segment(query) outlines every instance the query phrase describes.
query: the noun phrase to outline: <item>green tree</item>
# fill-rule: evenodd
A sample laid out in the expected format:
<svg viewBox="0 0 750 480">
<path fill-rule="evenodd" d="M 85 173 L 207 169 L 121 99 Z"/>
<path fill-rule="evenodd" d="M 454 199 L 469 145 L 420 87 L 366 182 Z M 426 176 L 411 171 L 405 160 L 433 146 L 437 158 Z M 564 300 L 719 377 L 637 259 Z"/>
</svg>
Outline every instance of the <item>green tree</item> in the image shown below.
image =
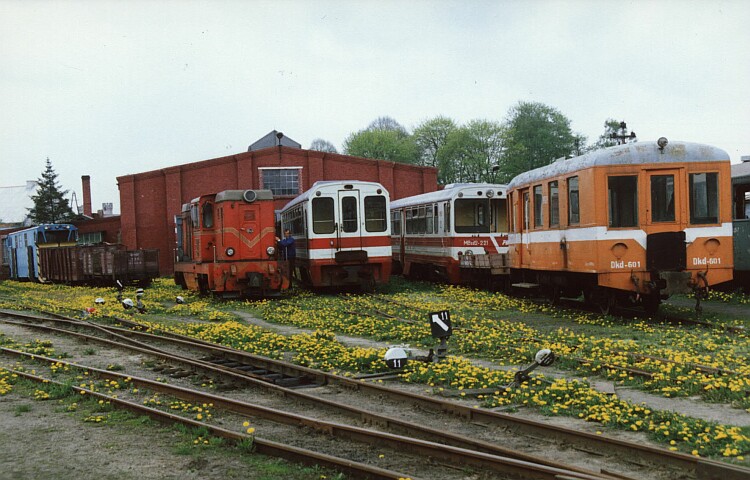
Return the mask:
<svg viewBox="0 0 750 480">
<path fill-rule="evenodd" d="M 315 138 L 311 143 L 309 149 L 317 151 L 333 153 L 338 153 L 336 147 L 330 142 L 319 138 Z"/>
<path fill-rule="evenodd" d="M 380 117 L 374 121 L 365 129 L 350 135 L 345 141 L 343 147 L 345 154 L 376 159 L 382 159 L 396 162 L 414 164 L 418 161 L 418 149 L 413 137 L 397 122 L 390 117 Z"/>
<path fill-rule="evenodd" d="M 47 157 L 45 170 L 37 181 L 38 185 L 36 195 L 32 195 L 34 206 L 28 210 L 31 221 L 38 225 L 46 223 L 66 223 L 74 220 L 76 216 L 65 197 L 67 196 L 68 190 L 63 191 L 57 182 L 57 175 L 52 166 L 51 161 Z"/>
<path fill-rule="evenodd" d="M 500 169 L 502 181 L 508 181 L 513 177 L 526 171 L 552 163 L 555 159 L 569 155 L 577 151 L 576 140 L 579 148 L 584 137 L 574 134 L 570 127 L 570 120 L 555 108 L 536 102 L 520 102 L 509 110 L 505 122 L 506 127 L 504 161 Z"/>
<path fill-rule="evenodd" d="M 448 135 L 457 129 L 457 124 L 451 119 L 443 116 L 440 116 L 424 121 L 416 127 L 413 134 L 415 142 L 419 151 L 419 164 L 425 166 L 438 167 L 438 162 L 440 151 L 446 144 Z"/>
<path fill-rule="evenodd" d="M 455 129 L 447 134 L 445 143 L 438 153 L 438 182 L 445 184 L 459 182 L 495 182 L 495 167 L 502 163 L 504 128 L 499 123 L 487 120 L 472 120 L 467 125 Z"/>
</svg>

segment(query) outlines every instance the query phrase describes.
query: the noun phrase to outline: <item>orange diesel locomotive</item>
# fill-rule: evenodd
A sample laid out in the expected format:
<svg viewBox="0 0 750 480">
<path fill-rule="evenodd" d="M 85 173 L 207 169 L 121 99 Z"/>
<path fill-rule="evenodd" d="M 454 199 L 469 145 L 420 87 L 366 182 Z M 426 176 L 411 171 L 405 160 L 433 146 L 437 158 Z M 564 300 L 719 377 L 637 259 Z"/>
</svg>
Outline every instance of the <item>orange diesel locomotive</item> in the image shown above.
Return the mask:
<svg viewBox="0 0 750 480">
<path fill-rule="evenodd" d="M 373 288 L 376 283 L 387 283 L 390 277 L 391 258 L 390 228 L 388 215 L 389 195 L 380 183 L 349 180 L 345 181 L 321 181 L 314 183 L 310 189 L 288 203 L 281 212 L 282 230 L 289 229 L 295 240 L 297 257 L 296 265 L 303 283 L 311 287 L 359 287 L 366 290 Z"/>
<path fill-rule="evenodd" d="M 655 311 L 662 299 L 677 293 L 702 292 L 710 286 L 731 280 L 733 263 L 730 160 L 726 151 L 706 145 L 668 141 L 663 137 L 657 142 L 638 142 L 596 151 L 570 159 L 560 159 L 553 164 L 518 175 L 509 183 L 510 215 L 509 256 L 512 284 L 517 287 L 543 287 L 552 299 L 583 294 L 587 302 L 599 306 L 605 314 L 614 305 L 642 304 L 648 311 Z"/>
<path fill-rule="evenodd" d="M 184 288 L 205 293 L 211 292 L 226 297 L 264 296 L 277 294 L 289 287 L 289 278 L 281 272 L 277 258 L 275 230 L 275 218 L 273 197 L 270 190 L 228 190 L 219 193 L 201 196 L 184 205 L 180 215 L 175 217 L 177 240 L 175 271 L 175 282 Z"/>
<path fill-rule="evenodd" d="M 400 199 L 391 203 L 392 241 L 394 268 L 400 268 L 406 276 L 446 280 L 453 284 L 474 284 L 503 286 L 508 276 L 507 253 L 507 228 L 506 185 L 496 184 L 460 183 L 448 185 L 442 190 Z"/>
</svg>

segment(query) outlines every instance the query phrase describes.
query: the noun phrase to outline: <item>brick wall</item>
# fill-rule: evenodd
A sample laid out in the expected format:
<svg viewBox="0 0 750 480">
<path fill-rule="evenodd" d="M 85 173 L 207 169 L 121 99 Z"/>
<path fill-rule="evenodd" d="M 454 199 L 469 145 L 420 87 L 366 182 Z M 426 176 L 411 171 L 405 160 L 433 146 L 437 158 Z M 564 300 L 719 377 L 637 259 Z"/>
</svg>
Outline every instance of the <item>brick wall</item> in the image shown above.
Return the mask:
<svg viewBox="0 0 750 480">
<path fill-rule="evenodd" d="M 160 268 L 162 275 L 172 275 L 175 241 L 174 236 L 174 216 L 179 213 L 182 205 L 199 196 L 230 189 L 261 189 L 261 169 L 265 167 L 300 167 L 300 192 L 305 191 L 315 182 L 321 180 L 358 180 L 379 182 L 389 191 L 392 200 L 437 190 L 437 169 L 430 167 L 419 167 L 391 162 L 285 147 L 274 147 L 266 149 L 166 168 L 117 178 L 120 192 L 122 241 L 128 248 L 158 248 L 160 252 Z M 278 211 L 296 195 L 276 199 L 275 207 Z"/>
</svg>

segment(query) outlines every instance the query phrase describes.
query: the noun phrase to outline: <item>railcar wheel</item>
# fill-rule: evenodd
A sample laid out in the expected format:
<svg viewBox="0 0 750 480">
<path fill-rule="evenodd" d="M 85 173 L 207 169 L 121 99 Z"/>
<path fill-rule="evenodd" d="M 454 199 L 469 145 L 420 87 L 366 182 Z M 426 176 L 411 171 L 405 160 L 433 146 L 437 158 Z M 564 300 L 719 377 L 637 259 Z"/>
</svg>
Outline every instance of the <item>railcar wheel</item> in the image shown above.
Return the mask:
<svg viewBox="0 0 750 480">
<path fill-rule="evenodd" d="M 551 305 L 556 306 L 560 304 L 561 294 L 561 288 L 557 285 L 550 285 L 547 290 L 546 295 L 548 300 Z"/>
<path fill-rule="evenodd" d="M 660 296 L 657 294 L 652 294 L 650 295 L 645 295 L 642 299 L 642 304 L 644 309 L 646 313 L 652 315 L 657 313 L 661 302 Z"/>
</svg>

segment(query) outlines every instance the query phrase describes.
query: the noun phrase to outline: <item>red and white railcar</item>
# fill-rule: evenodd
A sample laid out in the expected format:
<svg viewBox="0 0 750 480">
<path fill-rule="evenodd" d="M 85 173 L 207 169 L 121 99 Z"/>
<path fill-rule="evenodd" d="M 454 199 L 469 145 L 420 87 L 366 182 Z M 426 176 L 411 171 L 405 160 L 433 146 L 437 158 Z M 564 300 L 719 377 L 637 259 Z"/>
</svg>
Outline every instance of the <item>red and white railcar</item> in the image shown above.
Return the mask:
<svg viewBox="0 0 750 480">
<path fill-rule="evenodd" d="M 201 196 L 183 205 L 180 215 L 175 216 L 177 243 L 175 269 L 175 282 L 184 288 L 226 297 L 267 296 L 278 294 L 289 287 L 290 281 L 278 264 L 276 243 L 274 202 L 271 190 L 228 190 L 219 193 Z"/>
<path fill-rule="evenodd" d="M 308 190 L 287 204 L 281 211 L 282 231 L 289 229 L 295 239 L 296 255 L 296 268 L 304 284 L 311 287 L 333 287 L 358 286 L 364 289 L 371 289 L 375 284 L 388 282 L 391 270 L 390 224 L 388 215 L 389 193 L 380 183 L 348 180 L 344 181 L 318 181 Z"/>
<path fill-rule="evenodd" d="M 641 304 L 648 310 L 655 310 L 662 299 L 676 293 L 697 292 L 732 279 L 732 205 L 729 155 L 724 151 L 708 145 L 669 141 L 662 137 L 658 142 L 638 142 L 595 151 L 570 159 L 562 159 L 552 164 L 519 175 L 510 182 L 508 191 L 512 212 L 509 256 L 513 284 L 519 286 L 541 286 L 553 297 L 583 295 L 606 312 L 615 304 Z"/>
<path fill-rule="evenodd" d="M 501 184 L 462 183 L 448 185 L 442 190 L 400 199 L 391 203 L 392 243 L 395 268 L 401 268 L 405 275 L 417 278 L 440 279 L 456 284 L 482 284 L 489 287 L 488 282 L 503 284 L 508 277 L 507 252 L 507 229 L 506 186 Z"/>
</svg>

